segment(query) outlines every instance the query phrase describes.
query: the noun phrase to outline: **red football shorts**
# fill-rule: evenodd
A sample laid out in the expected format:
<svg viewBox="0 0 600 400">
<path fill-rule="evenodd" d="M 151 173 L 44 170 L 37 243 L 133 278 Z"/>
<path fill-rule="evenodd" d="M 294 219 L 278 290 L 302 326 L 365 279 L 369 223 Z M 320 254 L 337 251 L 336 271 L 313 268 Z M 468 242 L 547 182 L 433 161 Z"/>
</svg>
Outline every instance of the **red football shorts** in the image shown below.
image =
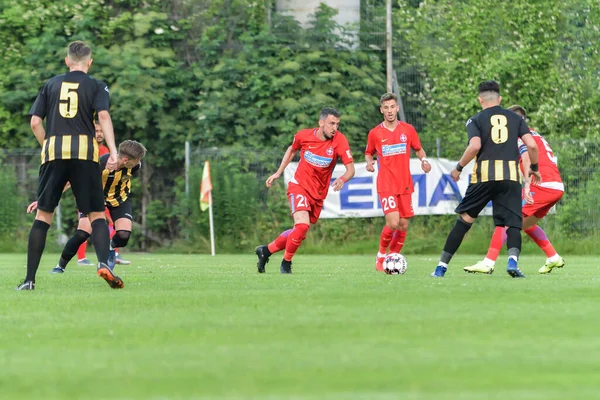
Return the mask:
<svg viewBox="0 0 600 400">
<path fill-rule="evenodd" d="M 531 186 L 531 192 L 534 202 L 533 204 L 524 204 L 522 208 L 522 213 L 524 217 L 533 215 L 538 218 L 544 218 L 550 210 L 562 197 L 564 193 L 563 191 L 536 186 Z"/>
<path fill-rule="evenodd" d="M 412 194 L 392 194 L 378 193 L 380 201 L 384 214 L 386 215 L 392 212 L 399 212 L 400 218 L 410 218 L 414 216 L 414 211 L 412 205 Z"/>
<path fill-rule="evenodd" d="M 318 220 L 322 210 L 323 204 L 323 199 L 318 200 L 311 197 L 299 184 L 289 183 L 287 195 L 290 203 L 291 212 L 292 216 L 296 211 L 309 211 L 310 224 L 315 224 Z"/>
</svg>

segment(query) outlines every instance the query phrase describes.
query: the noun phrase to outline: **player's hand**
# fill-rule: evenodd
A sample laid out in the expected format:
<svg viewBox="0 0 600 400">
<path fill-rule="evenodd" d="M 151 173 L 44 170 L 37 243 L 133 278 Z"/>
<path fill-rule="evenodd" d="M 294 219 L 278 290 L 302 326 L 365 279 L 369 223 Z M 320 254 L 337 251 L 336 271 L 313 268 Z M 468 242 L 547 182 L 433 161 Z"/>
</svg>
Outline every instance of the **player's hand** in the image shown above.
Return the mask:
<svg viewBox="0 0 600 400">
<path fill-rule="evenodd" d="M 531 194 L 530 188 L 528 184 L 523 188 L 523 198 L 526 202 L 528 204 L 533 204 L 534 202 L 534 200 Z"/>
<path fill-rule="evenodd" d="M 336 192 L 340 191 L 343 187 L 345 182 L 340 178 L 337 178 L 332 184 L 332 186 L 331 186 L 335 192 Z"/>
<path fill-rule="evenodd" d="M 375 171 L 375 167 L 374 166 L 375 162 L 373 161 L 367 161 L 366 166 L 366 170 L 369 172 L 373 172 Z"/>
<path fill-rule="evenodd" d="M 106 164 L 106 168 L 110 171 L 114 171 L 117 169 L 118 153 L 114 152 L 115 153 L 111 152 Z"/>
<path fill-rule="evenodd" d="M 274 181 L 278 179 L 280 176 L 280 174 L 278 173 L 276 173 L 272 175 L 268 177 L 268 178 L 266 181 L 266 185 L 267 187 L 271 187 Z"/>
<path fill-rule="evenodd" d="M 538 185 L 542 183 L 542 179 L 541 175 L 539 171 L 535 171 L 529 170 L 529 176 L 531 179 L 531 184 L 533 184 Z"/>
<path fill-rule="evenodd" d="M 429 173 L 431 170 L 431 165 L 427 160 L 423 160 L 421 164 L 422 171 L 423 170 L 425 173 Z"/>
<path fill-rule="evenodd" d="M 38 203 L 37 201 L 33 201 L 27 208 L 27 213 L 30 213 L 36 210 L 38 205 Z"/>
<path fill-rule="evenodd" d="M 451 175 L 452 179 L 456 182 L 458 182 L 460 179 L 461 172 L 459 171 L 456 168 L 451 171 Z"/>
</svg>

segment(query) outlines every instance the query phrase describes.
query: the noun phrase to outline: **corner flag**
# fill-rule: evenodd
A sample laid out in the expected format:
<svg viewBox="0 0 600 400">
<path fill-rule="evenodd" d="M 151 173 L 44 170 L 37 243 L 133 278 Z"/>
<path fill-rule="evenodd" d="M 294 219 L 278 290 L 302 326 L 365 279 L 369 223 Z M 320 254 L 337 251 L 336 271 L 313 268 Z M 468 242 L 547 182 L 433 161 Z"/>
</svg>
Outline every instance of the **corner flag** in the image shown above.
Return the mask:
<svg viewBox="0 0 600 400">
<path fill-rule="evenodd" d="M 202 177 L 200 191 L 200 207 L 201 211 L 206 211 L 210 207 L 211 199 L 210 193 L 212 190 L 212 184 L 210 178 L 210 166 L 208 161 L 205 161 Z"/>
</svg>

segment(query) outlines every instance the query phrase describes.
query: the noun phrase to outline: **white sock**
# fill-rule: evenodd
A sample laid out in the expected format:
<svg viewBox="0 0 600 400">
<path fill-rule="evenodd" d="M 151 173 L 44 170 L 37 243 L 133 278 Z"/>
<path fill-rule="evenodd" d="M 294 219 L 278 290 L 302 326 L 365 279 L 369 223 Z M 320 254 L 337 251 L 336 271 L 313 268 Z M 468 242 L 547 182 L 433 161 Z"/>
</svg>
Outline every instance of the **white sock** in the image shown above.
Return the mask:
<svg viewBox="0 0 600 400">
<path fill-rule="evenodd" d="M 383 254 L 379 252 L 377 254 L 377 258 L 386 257 L 386 254 Z"/>
<path fill-rule="evenodd" d="M 553 256 L 550 257 L 546 260 L 549 262 L 555 262 L 559 260 L 560 258 L 559 254 L 558 253 Z"/>
<path fill-rule="evenodd" d="M 489 267 L 494 267 L 495 265 L 495 261 L 490 259 L 486 257 L 483 261 L 484 265 L 488 266 Z"/>
<path fill-rule="evenodd" d="M 438 266 L 441 266 L 447 268 L 448 266 L 448 264 L 440 261 L 439 263 L 438 261 Z"/>
<path fill-rule="evenodd" d="M 516 256 L 512 255 L 507 258 L 511 259 L 511 258 L 516 262 L 518 262 L 518 258 Z"/>
</svg>

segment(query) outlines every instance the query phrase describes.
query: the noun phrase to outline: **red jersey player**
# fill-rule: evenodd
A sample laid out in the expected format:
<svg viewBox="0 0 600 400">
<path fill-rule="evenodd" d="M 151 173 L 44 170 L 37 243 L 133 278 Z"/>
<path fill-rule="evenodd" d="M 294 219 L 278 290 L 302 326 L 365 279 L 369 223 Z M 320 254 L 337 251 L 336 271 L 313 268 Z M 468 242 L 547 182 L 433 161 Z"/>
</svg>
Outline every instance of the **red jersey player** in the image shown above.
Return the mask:
<svg viewBox="0 0 600 400">
<path fill-rule="evenodd" d="M 264 273 L 266 264 L 272 254 L 285 249 L 279 272 L 286 274 L 292 272 L 292 258 L 306 236 L 310 226 L 318 221 L 330 184 L 331 178 L 337 159 L 341 159 L 346 168 L 344 175 L 336 179 L 331 185 L 334 191 L 340 191 L 345 183 L 354 176 L 355 170 L 352 156 L 347 139 L 342 133 L 337 131 L 341 115 L 333 108 L 323 108 L 320 115 L 318 128 L 305 129 L 298 132 L 294 137 L 293 142 L 284 155 L 278 170 L 266 180 L 267 187 L 271 187 L 274 181 L 279 178 L 299 150 L 300 160 L 293 178 L 288 184 L 287 195 L 290 203 L 291 211 L 294 221 L 294 227 L 281 233 L 277 238 L 268 245 L 257 246 L 255 252 L 258 257 L 258 273 Z"/>
<path fill-rule="evenodd" d="M 558 254 L 542 229 L 536 224 L 540 219 L 544 218 L 552 207 L 563 197 L 564 187 L 557 165 L 557 161 L 549 144 L 540 134 L 531 129 L 530 131 L 539 149 L 539 171 L 542 177 L 542 182 L 538 184 L 531 184 L 527 179 L 523 190 L 524 202 L 522 210 L 523 218 L 523 229 L 539 247 L 543 250 L 547 257 L 545 264 L 537 271 L 543 274 L 551 272 L 553 268 L 562 268 L 565 264 L 563 258 Z M 506 236 L 504 227 L 496 227 L 485 259 L 472 266 L 464 267 L 465 272 L 493 273 L 495 263 Z M 527 147 L 519 139 L 519 150 L 521 157 L 520 166 L 524 176 L 528 176 L 530 162 Z M 516 105 L 508 108 L 526 119 L 526 112 L 523 107 Z"/>
<path fill-rule="evenodd" d="M 377 154 L 378 171 L 377 184 L 377 190 L 385 217 L 386 224 L 381 232 L 379 251 L 376 258 L 376 270 L 383 271 L 383 263 L 389 245 L 391 253 L 400 253 L 406 237 L 409 221 L 414 215 L 412 204 L 412 194 L 414 190 L 410 167 L 410 149 L 415 150 L 417 156 L 421 161 L 421 168 L 427 174 L 432 168 L 426 158 L 426 154 L 422 147 L 417 133 L 412 125 L 399 121 L 397 117 L 399 109 L 396 96 L 391 93 L 385 93 L 380 100 L 380 111 L 384 117 L 384 121 L 369 132 L 365 156 L 367 164 L 366 169 L 371 172 L 375 171 L 373 156 Z"/>
</svg>

